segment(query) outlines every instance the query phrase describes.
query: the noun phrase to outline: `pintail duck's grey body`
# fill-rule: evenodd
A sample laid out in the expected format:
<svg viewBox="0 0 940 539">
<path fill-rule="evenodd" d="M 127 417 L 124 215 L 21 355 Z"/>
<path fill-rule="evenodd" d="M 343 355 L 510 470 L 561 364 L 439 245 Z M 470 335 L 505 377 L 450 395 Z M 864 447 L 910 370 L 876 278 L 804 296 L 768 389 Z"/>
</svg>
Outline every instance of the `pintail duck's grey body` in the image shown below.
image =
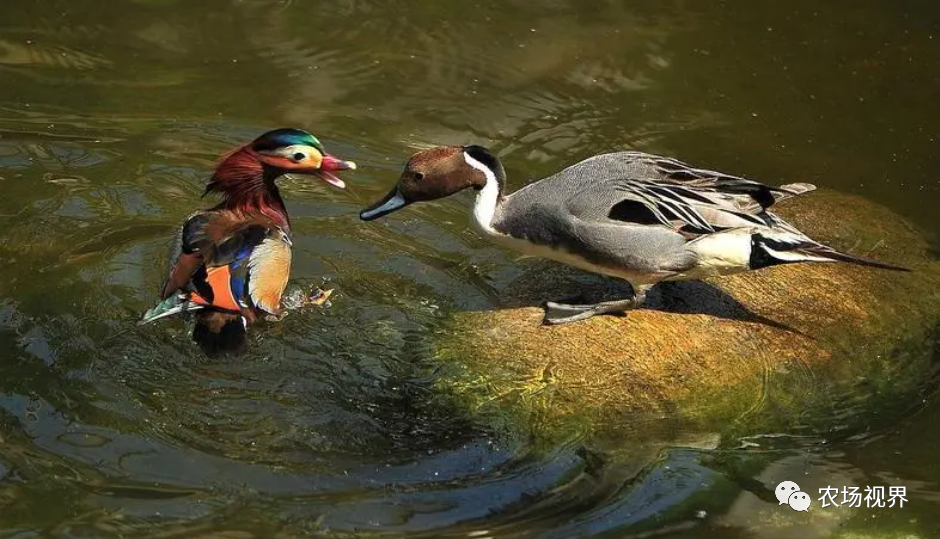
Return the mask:
<svg viewBox="0 0 940 539">
<path fill-rule="evenodd" d="M 775 187 L 718 172 L 695 168 L 674 159 L 638 152 L 619 152 L 594 156 L 508 195 L 504 194 L 505 173 L 496 156 L 480 146 L 436 148 L 413 155 L 396 188 L 386 198 L 362 212 L 361 217 L 368 221 L 420 200 L 439 198 L 471 186 L 478 191 L 473 214 L 477 229 L 499 243 L 529 254 L 552 259 L 586 270 L 627 280 L 634 289 L 635 297 L 588 306 L 547 302 L 546 323 L 563 323 L 640 306 L 649 287 L 660 281 L 696 279 L 742 272 L 785 263 L 841 261 L 889 269 L 904 269 L 842 253 L 811 239 L 768 210 L 774 203 L 816 189 L 812 184 L 798 183 Z"/>
</svg>

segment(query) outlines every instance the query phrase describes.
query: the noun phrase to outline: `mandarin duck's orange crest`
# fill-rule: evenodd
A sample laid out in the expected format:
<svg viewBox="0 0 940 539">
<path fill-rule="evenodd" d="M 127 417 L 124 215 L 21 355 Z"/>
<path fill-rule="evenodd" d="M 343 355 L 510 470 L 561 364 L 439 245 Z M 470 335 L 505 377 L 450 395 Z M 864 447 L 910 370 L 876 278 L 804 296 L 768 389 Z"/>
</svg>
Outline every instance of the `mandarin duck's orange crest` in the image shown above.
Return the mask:
<svg viewBox="0 0 940 539">
<path fill-rule="evenodd" d="M 332 172 L 356 169 L 355 163 L 341 160 L 326 153 L 320 141 L 307 132 L 296 129 L 279 129 L 263 134 L 251 143 L 235 149 L 225 156 L 207 185 L 204 195 L 217 192 L 223 199 L 215 207 L 193 213 L 183 226 L 177 241 L 179 253 L 160 294 L 162 302 L 144 314 L 141 324 L 176 314 L 196 311 L 197 319 L 193 336 L 208 353 L 243 349 L 245 330 L 249 324 L 264 316 L 279 317 L 282 313 L 281 299 L 290 274 L 291 256 L 290 220 L 274 180 L 287 173 L 311 174 L 338 188 L 345 188 L 345 183 Z"/>
</svg>

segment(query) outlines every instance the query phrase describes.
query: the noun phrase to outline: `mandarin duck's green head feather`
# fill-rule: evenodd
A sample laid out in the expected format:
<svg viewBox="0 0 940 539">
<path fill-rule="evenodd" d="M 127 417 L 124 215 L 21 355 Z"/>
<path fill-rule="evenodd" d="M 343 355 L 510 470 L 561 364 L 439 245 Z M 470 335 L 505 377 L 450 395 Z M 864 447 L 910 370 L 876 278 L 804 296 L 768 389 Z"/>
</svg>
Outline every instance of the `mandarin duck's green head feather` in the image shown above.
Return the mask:
<svg viewBox="0 0 940 539">
<path fill-rule="evenodd" d="M 259 152 L 268 151 L 291 146 L 308 146 L 316 149 L 322 153 L 326 153 L 322 144 L 318 139 L 308 132 L 299 129 L 289 128 L 280 128 L 264 133 L 253 141 L 251 145 L 254 150 Z"/>
</svg>

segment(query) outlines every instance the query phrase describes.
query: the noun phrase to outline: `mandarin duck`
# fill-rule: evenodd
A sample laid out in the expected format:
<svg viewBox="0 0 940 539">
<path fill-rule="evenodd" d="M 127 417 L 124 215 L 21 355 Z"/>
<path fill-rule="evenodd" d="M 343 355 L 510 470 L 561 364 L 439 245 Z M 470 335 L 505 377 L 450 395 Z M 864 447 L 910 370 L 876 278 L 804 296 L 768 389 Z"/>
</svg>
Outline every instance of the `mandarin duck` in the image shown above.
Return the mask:
<svg viewBox="0 0 940 539">
<path fill-rule="evenodd" d="M 470 188 L 477 193 L 471 219 L 479 231 L 499 244 L 606 276 L 624 279 L 632 285 L 633 294 L 627 298 L 597 303 L 545 302 L 545 324 L 569 323 L 605 313 L 617 313 L 642 306 L 648 289 L 658 282 L 699 279 L 754 270 L 784 264 L 808 262 L 840 262 L 899 271 L 907 268 L 844 253 L 810 238 L 769 210 L 775 203 L 815 190 L 815 186 L 803 182 L 774 187 L 741 177 L 692 166 L 673 158 L 632 151 L 610 153 L 593 156 L 511 193 L 507 193 L 505 170 L 497 156 L 485 147 L 474 145 L 430 148 L 410 157 L 397 183 L 386 196 L 360 212 L 361 220 L 370 221 L 415 203 L 442 198 Z"/>
<path fill-rule="evenodd" d="M 195 312 L 196 316 L 193 338 L 208 352 L 230 351 L 242 348 L 247 327 L 260 318 L 281 317 L 284 311 L 282 300 L 290 272 L 292 243 L 289 215 L 274 180 L 285 174 L 311 174 L 338 188 L 344 188 L 346 184 L 332 172 L 356 169 L 355 163 L 341 160 L 327 153 L 319 139 L 300 129 L 283 128 L 264 133 L 249 144 L 236 148 L 224 157 L 206 186 L 203 196 L 213 193 L 221 195 L 221 202 L 209 209 L 196 211 L 187 218 L 177 238 L 177 256 L 160 293 L 161 302 L 144 314 L 140 325 L 180 313 Z"/>
</svg>

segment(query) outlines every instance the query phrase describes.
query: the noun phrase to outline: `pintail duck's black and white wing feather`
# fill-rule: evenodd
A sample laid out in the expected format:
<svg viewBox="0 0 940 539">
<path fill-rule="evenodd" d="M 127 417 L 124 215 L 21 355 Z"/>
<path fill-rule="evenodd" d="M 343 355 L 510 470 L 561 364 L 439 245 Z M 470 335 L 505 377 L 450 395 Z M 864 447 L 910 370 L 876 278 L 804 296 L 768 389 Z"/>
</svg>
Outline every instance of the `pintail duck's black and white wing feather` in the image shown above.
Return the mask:
<svg viewBox="0 0 940 539">
<path fill-rule="evenodd" d="M 816 186 L 806 183 L 797 183 L 774 187 L 744 178 L 690 166 L 675 159 L 638 152 L 620 152 L 595 156 L 559 173 L 570 180 L 582 183 L 584 194 L 572 196 L 567 207 L 577 218 L 612 220 L 630 224 L 649 226 L 661 225 L 691 237 L 733 228 L 752 227 L 779 228 L 796 233 L 794 228 L 766 210 L 777 202 L 814 190 Z"/>
</svg>

